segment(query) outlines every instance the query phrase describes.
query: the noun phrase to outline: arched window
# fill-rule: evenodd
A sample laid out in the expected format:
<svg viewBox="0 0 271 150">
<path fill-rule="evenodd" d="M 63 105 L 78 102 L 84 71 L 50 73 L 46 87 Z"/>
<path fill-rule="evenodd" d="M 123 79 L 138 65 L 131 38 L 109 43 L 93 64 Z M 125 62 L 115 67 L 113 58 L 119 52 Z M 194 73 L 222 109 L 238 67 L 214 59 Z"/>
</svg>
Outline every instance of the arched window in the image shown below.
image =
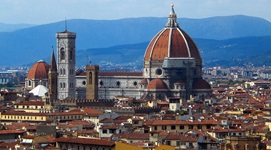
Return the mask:
<svg viewBox="0 0 271 150">
<path fill-rule="evenodd" d="M 60 50 L 60 59 L 63 60 L 65 59 L 65 52 L 63 46 Z"/>
<path fill-rule="evenodd" d="M 28 81 L 28 86 L 29 86 L 33 85 L 31 84 L 31 80 Z"/>
<path fill-rule="evenodd" d="M 64 74 L 63 73 L 62 68 L 60 68 L 60 75 Z"/>
<path fill-rule="evenodd" d="M 63 88 L 62 82 L 60 82 L 60 88 Z"/>
<path fill-rule="evenodd" d="M 65 68 L 63 68 L 63 75 L 67 74 L 66 73 Z"/>
<path fill-rule="evenodd" d="M 63 82 L 63 88 L 67 87 L 66 86 L 65 82 Z"/>
</svg>

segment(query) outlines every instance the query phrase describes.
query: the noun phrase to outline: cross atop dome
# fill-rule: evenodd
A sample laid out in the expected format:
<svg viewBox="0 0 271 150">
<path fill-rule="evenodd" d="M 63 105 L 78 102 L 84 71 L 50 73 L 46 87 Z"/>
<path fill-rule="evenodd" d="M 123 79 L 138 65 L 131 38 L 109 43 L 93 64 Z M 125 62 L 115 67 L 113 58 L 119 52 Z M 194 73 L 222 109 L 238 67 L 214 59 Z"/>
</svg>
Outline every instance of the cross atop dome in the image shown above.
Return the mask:
<svg viewBox="0 0 271 150">
<path fill-rule="evenodd" d="M 174 10 L 174 5 L 172 2 L 171 6 L 171 10 L 169 14 L 168 21 L 166 25 L 166 27 L 178 27 L 177 18 L 177 16 Z"/>
</svg>

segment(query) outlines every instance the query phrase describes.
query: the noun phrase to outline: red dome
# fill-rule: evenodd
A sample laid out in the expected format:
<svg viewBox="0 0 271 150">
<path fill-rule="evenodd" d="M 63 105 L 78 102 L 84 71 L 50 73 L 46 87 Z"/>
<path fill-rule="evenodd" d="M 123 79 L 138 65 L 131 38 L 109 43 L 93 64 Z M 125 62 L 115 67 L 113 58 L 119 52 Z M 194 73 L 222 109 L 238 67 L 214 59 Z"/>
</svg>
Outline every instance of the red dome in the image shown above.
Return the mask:
<svg viewBox="0 0 271 150">
<path fill-rule="evenodd" d="M 211 87 L 209 83 L 205 80 L 201 78 L 194 80 L 193 85 L 192 84 L 193 89 L 211 89 Z"/>
<path fill-rule="evenodd" d="M 166 84 L 160 79 L 156 78 L 156 79 L 151 80 L 147 86 L 147 89 L 168 89 Z"/>
<path fill-rule="evenodd" d="M 27 76 L 27 78 L 32 79 L 47 79 L 48 77 L 48 75 L 49 65 L 45 62 L 41 60 L 37 62 L 29 69 Z"/>
<path fill-rule="evenodd" d="M 176 20 L 176 15 L 172 6 L 172 10 L 169 16 L 169 20 L 165 28 L 160 31 L 151 41 L 148 46 L 145 53 L 144 60 L 147 61 L 163 61 L 165 57 L 174 58 L 191 57 L 196 59 L 197 64 L 201 65 L 202 61 L 199 51 L 196 45 L 190 36 L 181 29 L 180 29 Z"/>
</svg>

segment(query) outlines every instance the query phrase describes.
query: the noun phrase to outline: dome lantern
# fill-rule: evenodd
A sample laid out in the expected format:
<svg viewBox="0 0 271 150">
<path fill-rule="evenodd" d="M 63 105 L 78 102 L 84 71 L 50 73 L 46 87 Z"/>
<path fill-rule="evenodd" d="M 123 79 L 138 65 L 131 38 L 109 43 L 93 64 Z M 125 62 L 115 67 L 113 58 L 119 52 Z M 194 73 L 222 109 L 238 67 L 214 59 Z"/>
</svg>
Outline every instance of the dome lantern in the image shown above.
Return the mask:
<svg viewBox="0 0 271 150">
<path fill-rule="evenodd" d="M 174 4 L 171 5 L 171 10 L 168 17 L 168 21 L 166 25 L 166 27 L 178 27 L 177 18 L 177 16 L 174 10 Z"/>
</svg>

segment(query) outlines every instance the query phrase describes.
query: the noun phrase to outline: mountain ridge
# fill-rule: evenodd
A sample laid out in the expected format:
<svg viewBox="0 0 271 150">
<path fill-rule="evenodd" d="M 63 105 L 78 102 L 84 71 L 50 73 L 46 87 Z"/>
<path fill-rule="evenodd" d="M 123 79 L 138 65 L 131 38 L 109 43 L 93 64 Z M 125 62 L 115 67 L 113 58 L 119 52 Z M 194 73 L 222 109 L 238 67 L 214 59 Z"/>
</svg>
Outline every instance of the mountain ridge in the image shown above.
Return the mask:
<svg viewBox="0 0 271 150">
<path fill-rule="evenodd" d="M 77 36 L 77 51 L 98 48 L 103 48 L 121 45 L 139 43 L 149 41 L 162 29 L 163 29 L 167 21 L 166 17 L 161 18 L 153 17 L 143 17 L 139 18 L 130 18 L 115 20 L 98 20 L 78 19 L 68 20 L 67 22 L 69 31 L 76 32 Z M 11 65 L 26 64 L 49 57 L 51 52 L 51 46 L 56 46 L 56 40 L 55 36 L 56 32 L 64 31 L 65 27 L 65 21 L 58 22 L 42 25 L 35 26 L 18 30 L 11 32 L 0 32 L 0 51 L 2 55 L 0 61 L 0 65 Z M 250 36 L 264 36 L 271 35 L 271 23 L 261 18 L 245 16 L 228 16 L 224 17 L 219 17 L 199 19 L 178 18 L 179 26 L 189 34 L 193 38 L 209 39 L 218 40 Z M 206 45 L 213 46 L 207 43 Z"/>
</svg>

